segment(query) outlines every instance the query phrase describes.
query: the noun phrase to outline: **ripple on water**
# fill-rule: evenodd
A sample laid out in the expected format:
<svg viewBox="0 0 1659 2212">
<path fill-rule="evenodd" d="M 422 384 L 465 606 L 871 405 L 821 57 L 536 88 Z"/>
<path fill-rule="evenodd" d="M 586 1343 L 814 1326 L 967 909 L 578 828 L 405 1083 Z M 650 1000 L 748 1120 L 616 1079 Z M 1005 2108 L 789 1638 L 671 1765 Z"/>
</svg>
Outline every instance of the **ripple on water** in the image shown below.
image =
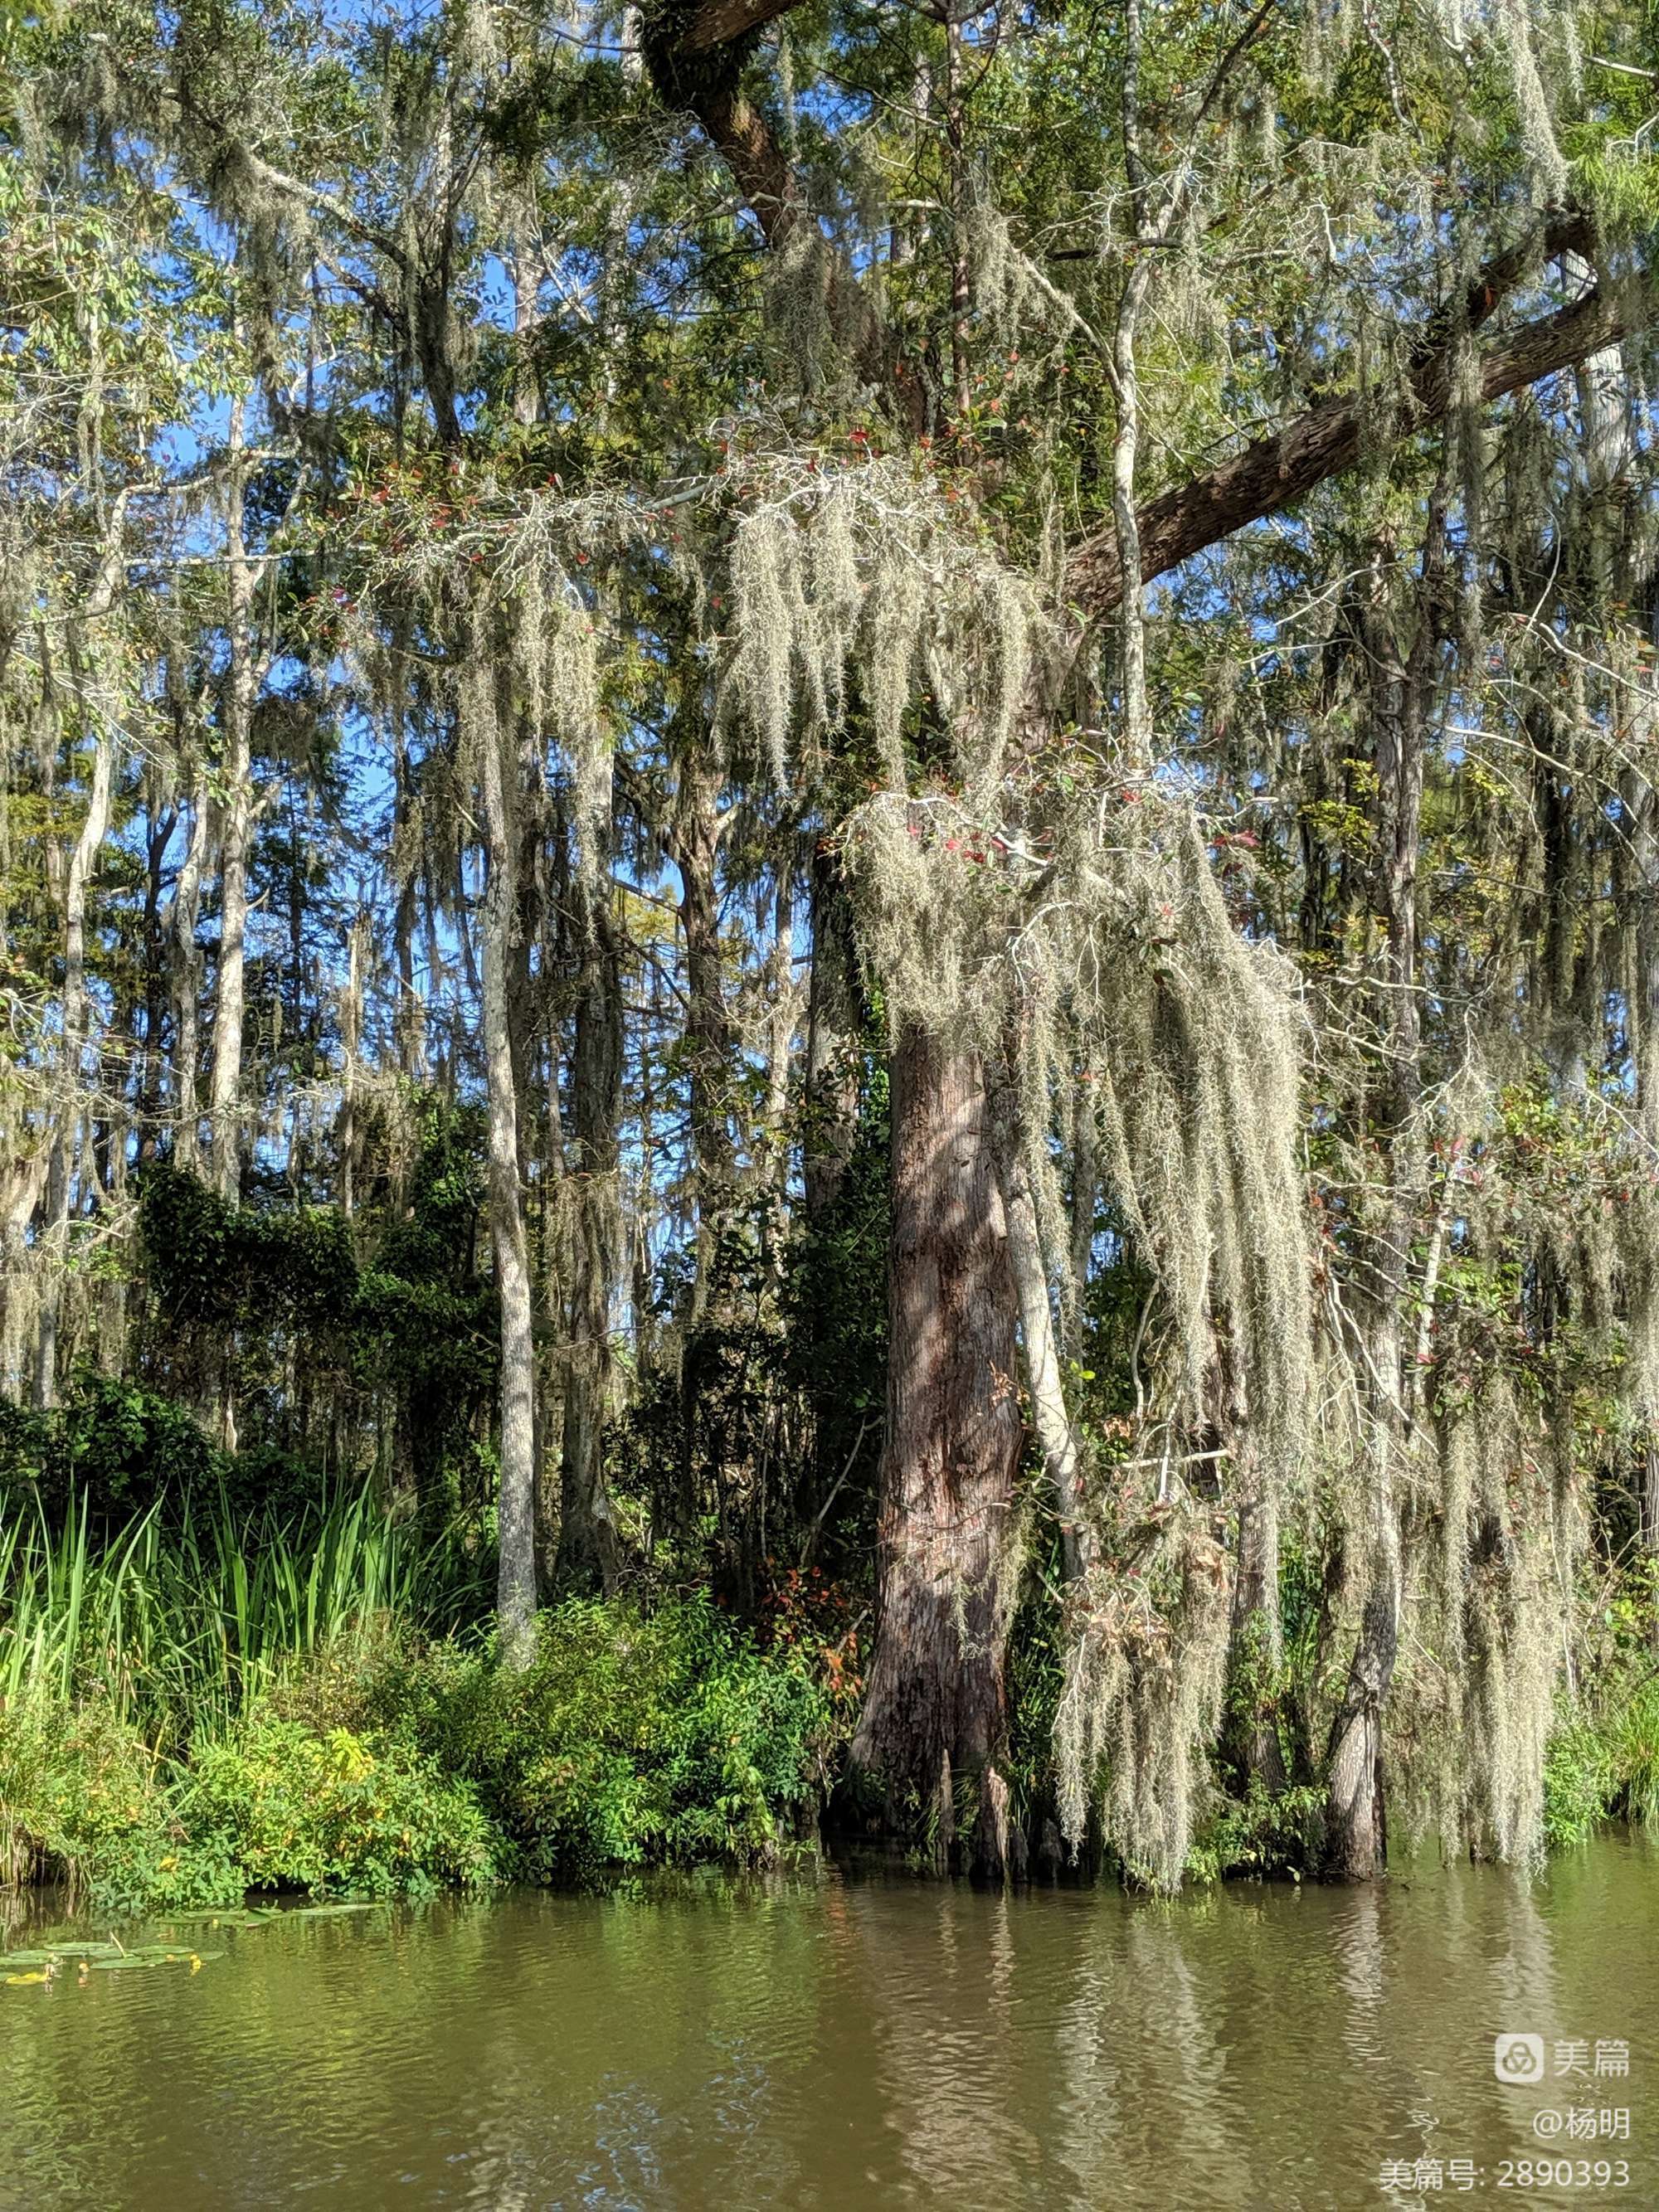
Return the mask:
<svg viewBox="0 0 1659 2212">
<path fill-rule="evenodd" d="M 172 1966 L 0 1990 L 0 2207 L 33 2212 L 224 2212 L 290 2202 L 319 2206 L 650 2207 L 1074 2206 L 1314 2212 L 1388 2204 L 1377 2179 L 1384 2159 L 1468 2157 L 1487 2168 L 1535 2148 L 1531 2115 L 1543 2098 L 1498 2086 L 1491 2039 L 1501 2027 L 1557 2039 L 1629 2040 L 1633 2206 L 1659 2203 L 1651 2158 L 1642 2155 L 1659 2051 L 1653 1854 L 1619 1837 L 1529 1882 L 1495 1869 L 1424 1870 L 1363 1893 L 1247 1887 L 1170 1905 L 1073 1889 L 994 1899 L 964 1889 L 855 1877 L 679 1884 L 643 1895 L 575 1899 L 531 1895 L 234 1928 L 212 1938 L 225 1955 L 195 1974 Z"/>
</svg>

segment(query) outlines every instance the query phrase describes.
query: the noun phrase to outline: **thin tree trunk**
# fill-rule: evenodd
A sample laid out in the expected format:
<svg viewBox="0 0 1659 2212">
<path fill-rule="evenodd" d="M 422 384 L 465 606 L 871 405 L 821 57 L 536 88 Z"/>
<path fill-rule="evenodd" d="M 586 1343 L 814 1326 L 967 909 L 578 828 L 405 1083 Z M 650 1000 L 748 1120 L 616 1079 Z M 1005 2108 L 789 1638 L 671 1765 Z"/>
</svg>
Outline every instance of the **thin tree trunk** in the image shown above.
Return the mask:
<svg viewBox="0 0 1659 2212">
<path fill-rule="evenodd" d="M 802 1170 L 805 1210 L 809 1224 L 822 1224 L 833 1211 L 856 1139 L 860 1085 L 859 1048 L 861 1006 L 849 907 L 832 853 L 820 848 L 813 857 L 811 877 L 811 957 L 808 991 L 806 1056 L 802 1144 Z"/>
<path fill-rule="evenodd" d="M 211 1180 L 222 1196 L 234 1200 L 239 1191 L 240 1163 L 240 1097 L 245 1012 L 248 851 L 252 814 L 251 730 L 255 684 L 252 630 L 252 572 L 246 550 L 243 513 L 246 478 L 243 433 L 243 402 L 232 405 L 227 507 L 229 664 L 223 700 L 223 795 L 221 860 L 221 933 L 217 971 L 210 1096 Z"/>
<path fill-rule="evenodd" d="M 1218 1345 L 1216 1367 L 1220 1399 L 1215 1431 L 1226 1444 L 1237 1510 L 1237 1550 L 1230 1626 L 1227 1717 L 1224 1747 L 1246 1786 L 1257 1782 L 1271 1797 L 1282 1794 L 1288 1779 L 1276 1723 L 1283 1654 L 1279 1580 L 1279 1519 L 1278 1487 L 1255 1445 L 1243 1389 L 1243 1359 L 1237 1345 L 1224 1340 Z"/>
<path fill-rule="evenodd" d="M 1027 1140 L 1014 1077 L 1005 1068 L 991 1072 L 989 1128 L 1006 1229 L 1008 1254 L 1018 1304 L 1021 1347 L 1033 1427 L 1042 1457 L 1061 1541 L 1062 1569 L 1066 1581 L 1076 1581 L 1086 1571 L 1090 1553 L 1087 1528 L 1080 1507 L 1083 1482 L 1081 1458 L 1065 1399 L 1057 1335 L 1026 1153 Z"/>
<path fill-rule="evenodd" d="M 1327 1755 L 1326 1846 L 1328 1871 L 1347 1880 L 1368 1880 L 1381 1870 L 1386 1850 L 1382 1756 L 1382 1713 L 1397 1656 L 1402 1594 L 1402 1547 L 1397 1488 L 1410 1434 L 1404 1396 L 1402 1314 L 1424 1182 L 1414 1123 L 1419 1101 L 1421 1035 L 1417 990 L 1417 867 L 1420 840 L 1427 702 L 1439 636 L 1435 605 L 1444 560 L 1446 469 L 1444 456 L 1432 498 L 1418 592 L 1415 637 L 1407 662 L 1397 644 L 1380 565 L 1363 629 L 1370 670 L 1378 790 L 1379 857 L 1375 902 L 1385 933 L 1383 1030 L 1386 1062 L 1377 1112 L 1394 1193 L 1389 1219 L 1372 1257 L 1372 1467 L 1360 1626 L 1343 1697 L 1333 1724 Z"/>
<path fill-rule="evenodd" d="M 535 1558 L 535 1369 L 532 1297 L 520 1153 L 519 1114 L 510 1027 L 512 936 L 517 912 L 515 846 L 504 780 L 502 734 L 496 717 L 493 673 L 483 653 L 481 636 L 471 641 L 471 662 L 463 674 L 464 699 L 477 769 L 485 863 L 482 924 L 482 996 L 488 1097 L 489 1208 L 501 1328 L 500 1478 L 498 1510 L 498 1623 L 502 1660 L 512 1668 L 526 1666 L 533 1654 L 537 1590 Z"/>
<path fill-rule="evenodd" d="M 145 891 L 143 926 L 144 1034 L 137 1109 L 138 1157 L 142 1161 L 153 1158 L 160 1143 L 169 960 L 167 937 L 162 921 L 164 863 L 179 817 L 175 806 L 159 810 L 152 804 L 147 824 Z"/>
<path fill-rule="evenodd" d="M 359 1140 L 356 1098 L 362 1030 L 365 954 L 371 942 L 368 914 L 362 911 L 355 919 L 348 936 L 348 971 L 338 1015 L 342 1055 L 342 1099 L 338 1132 L 340 1205 L 343 1214 L 349 1220 L 356 1208 L 356 1182 Z"/>
<path fill-rule="evenodd" d="M 599 886 L 587 894 L 572 1066 L 572 1111 L 568 1159 L 572 1284 L 570 1338 L 565 1401 L 558 1573 L 562 1586 L 611 1589 L 616 1582 L 619 1547 L 605 1473 L 605 1432 L 612 1402 L 614 1368 L 611 1334 L 620 1255 L 619 1133 L 623 1036 L 620 965 L 615 924 Z"/>
<path fill-rule="evenodd" d="M 34 1400 L 43 1407 L 56 1403 L 60 1302 L 66 1270 L 67 1235 L 83 1118 L 90 1138 L 91 1113 L 83 1112 L 86 1050 L 89 1024 L 86 931 L 88 890 L 109 823 L 113 782 L 115 741 L 110 727 L 119 705 L 98 695 L 106 688 L 100 678 L 104 658 L 93 626 L 109 613 L 119 586 L 126 501 L 123 490 L 107 515 L 100 567 L 84 609 L 70 629 L 70 654 L 93 733 L 94 754 L 86 817 L 64 872 L 64 961 L 59 1099 L 56 1106 L 45 1178 L 44 1261 L 34 1372 Z"/>
<path fill-rule="evenodd" d="M 1094 1250 L 1097 1206 L 1101 1182 L 1095 1105 L 1085 1085 L 1078 1085 L 1073 1122 L 1070 1224 L 1070 1282 L 1061 1316 L 1064 1346 L 1072 1358 L 1079 1358 L 1083 1350 L 1087 1293 Z"/>
<path fill-rule="evenodd" d="M 61 1090 L 46 1179 L 44 1243 L 46 1264 L 40 1307 L 34 1395 L 36 1404 L 46 1408 L 56 1404 L 59 1314 L 79 1127 L 82 1118 L 82 1089 L 88 1018 L 86 963 L 87 894 L 109 821 L 113 768 L 113 741 L 100 727 L 95 737 L 87 815 L 67 868 L 64 898 L 64 979 L 62 1007 Z"/>
<path fill-rule="evenodd" d="M 717 860 L 723 824 L 718 807 L 720 768 L 702 741 L 694 736 L 685 746 L 667 843 L 681 879 L 680 916 L 685 946 L 687 1012 L 684 1037 L 690 1082 L 691 1141 L 698 1227 L 698 1266 L 693 1312 L 701 1314 L 720 1227 L 735 1196 L 735 1153 L 731 1128 L 734 1081 L 734 1045 L 726 1000 L 719 913 Z"/>
<path fill-rule="evenodd" d="M 209 809 L 204 779 L 198 769 L 192 797 L 191 830 L 174 893 L 172 918 L 173 985 L 174 1000 L 173 1074 L 175 1128 L 173 1154 L 175 1164 L 194 1172 L 200 1172 L 199 1098 L 200 1011 L 204 966 L 197 939 L 208 835 Z"/>
</svg>

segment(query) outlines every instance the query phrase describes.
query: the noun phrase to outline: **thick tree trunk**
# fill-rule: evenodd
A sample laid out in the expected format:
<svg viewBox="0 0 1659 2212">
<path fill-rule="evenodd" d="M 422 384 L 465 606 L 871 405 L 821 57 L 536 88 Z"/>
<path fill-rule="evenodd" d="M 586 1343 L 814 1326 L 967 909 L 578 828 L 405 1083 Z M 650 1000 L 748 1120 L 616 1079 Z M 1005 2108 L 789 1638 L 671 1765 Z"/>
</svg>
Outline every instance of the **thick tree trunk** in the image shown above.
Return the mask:
<svg viewBox="0 0 1659 2212">
<path fill-rule="evenodd" d="M 893 1831 L 928 1836 L 939 1867 L 948 1864 L 968 1790 L 976 1796 L 980 1818 L 966 1854 L 975 1870 L 1000 1878 L 1006 1865 L 1006 1788 L 996 1771 L 1006 1732 L 1006 1641 L 1018 1569 L 1016 1482 L 1023 1439 L 1015 1391 L 1015 1303 L 1002 1210 L 988 1139 L 983 1075 L 978 1058 L 913 1032 L 893 1055 L 889 1383 L 878 1549 L 878 1626 L 867 1694 L 853 1750 L 854 1764 L 884 1785 Z"/>
<path fill-rule="evenodd" d="M 1387 1847 L 1382 1761 L 1382 1713 L 1397 1656 L 1400 1567 L 1397 1533 L 1391 1522 L 1379 1530 L 1369 1566 L 1368 1583 L 1358 1638 L 1341 1703 L 1333 1726 L 1327 1764 L 1327 1871 L 1333 1878 L 1368 1881 L 1381 1871 Z"/>
</svg>

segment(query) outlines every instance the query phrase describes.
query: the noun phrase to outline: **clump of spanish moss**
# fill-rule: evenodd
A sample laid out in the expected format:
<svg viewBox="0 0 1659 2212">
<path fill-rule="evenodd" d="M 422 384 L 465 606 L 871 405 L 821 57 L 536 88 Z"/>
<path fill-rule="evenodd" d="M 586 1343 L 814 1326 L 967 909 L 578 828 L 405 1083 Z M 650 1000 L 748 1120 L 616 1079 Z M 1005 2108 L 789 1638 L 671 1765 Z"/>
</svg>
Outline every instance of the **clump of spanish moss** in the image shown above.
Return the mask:
<svg viewBox="0 0 1659 2212">
<path fill-rule="evenodd" d="M 958 1036 L 987 1052 L 1005 1051 L 1011 1030 L 1023 1039 L 1017 1072 L 1027 1094 L 1027 1123 L 1039 1140 L 1071 1097 L 1093 1118 L 1109 1188 L 1161 1289 L 1170 1324 L 1173 1398 L 1194 1408 L 1212 1357 L 1214 1315 L 1226 1313 L 1240 1341 L 1255 1431 L 1278 1465 L 1296 1463 L 1307 1405 L 1312 1346 L 1298 1061 L 1299 1009 L 1288 963 L 1239 933 L 1226 911 L 1192 805 L 1145 791 L 1079 823 L 994 827 L 944 793 L 910 801 L 878 795 L 848 820 L 843 843 L 865 957 L 893 1026 Z"/>
<path fill-rule="evenodd" d="M 1172 1503 L 1151 1510 L 1130 1539 L 1133 1558 L 1118 1574 L 1096 1576 L 1076 1605 L 1054 1737 L 1059 1808 L 1064 1832 L 1074 1845 L 1081 1840 L 1097 1799 L 1103 1840 L 1118 1855 L 1129 1878 L 1167 1891 L 1179 1887 L 1207 1785 L 1207 1756 L 1221 1717 L 1229 1642 L 1229 1563 L 1205 1512 Z"/>
<path fill-rule="evenodd" d="M 1031 587 L 999 561 L 980 530 L 949 503 L 931 474 L 906 463 L 877 459 L 838 467 L 806 456 L 799 464 L 767 464 L 742 484 L 750 496 L 732 536 L 732 649 L 723 684 L 726 700 L 764 744 L 779 782 L 790 779 L 792 741 L 808 749 L 842 726 L 854 685 L 886 775 L 896 791 L 908 787 L 908 723 L 924 701 L 949 739 L 960 775 L 976 781 L 1000 764 L 1024 701 L 1042 625 Z"/>
</svg>

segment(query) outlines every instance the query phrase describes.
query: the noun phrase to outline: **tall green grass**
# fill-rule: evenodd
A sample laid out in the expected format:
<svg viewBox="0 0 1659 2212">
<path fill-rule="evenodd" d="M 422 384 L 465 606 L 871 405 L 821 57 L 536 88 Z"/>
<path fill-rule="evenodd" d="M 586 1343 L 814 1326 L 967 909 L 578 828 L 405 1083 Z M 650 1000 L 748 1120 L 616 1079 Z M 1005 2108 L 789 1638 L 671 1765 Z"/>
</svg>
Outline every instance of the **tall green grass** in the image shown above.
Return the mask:
<svg viewBox="0 0 1659 2212">
<path fill-rule="evenodd" d="M 477 1571 L 449 1541 L 434 1543 L 411 1523 L 391 1518 L 374 1498 L 360 1492 L 289 1522 L 236 1516 L 222 1497 L 167 1516 L 160 1502 L 116 1531 L 98 1528 L 82 1500 L 56 1524 L 30 1502 L 0 1510 L 0 1694 L 9 1706 L 40 1698 L 66 1705 L 95 1698 L 156 1740 L 224 1728 L 297 1662 L 384 1639 L 391 1627 L 448 1630 L 477 1608 Z"/>
</svg>

